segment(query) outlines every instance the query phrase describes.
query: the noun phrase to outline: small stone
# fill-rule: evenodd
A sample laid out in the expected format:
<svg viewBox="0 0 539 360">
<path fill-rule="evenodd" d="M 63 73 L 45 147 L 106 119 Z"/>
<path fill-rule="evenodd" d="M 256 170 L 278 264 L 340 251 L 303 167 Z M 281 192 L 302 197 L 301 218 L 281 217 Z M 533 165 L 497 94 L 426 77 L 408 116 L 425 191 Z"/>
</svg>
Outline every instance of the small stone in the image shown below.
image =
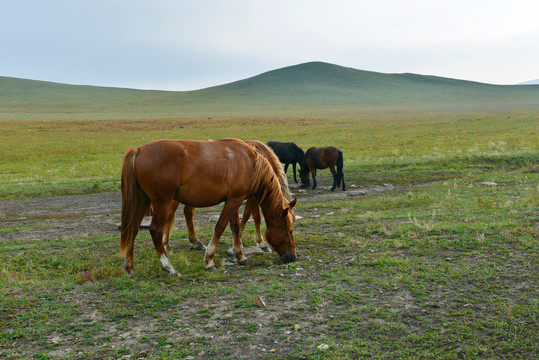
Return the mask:
<svg viewBox="0 0 539 360">
<path fill-rule="evenodd" d="M 257 295 L 254 300 L 254 304 L 259 307 L 266 307 L 266 305 L 262 298 L 258 295 Z"/>
<path fill-rule="evenodd" d="M 366 190 L 352 190 L 354 191 L 349 191 L 346 193 L 348 197 L 349 196 L 358 196 L 367 195 L 368 193 L 368 191 Z"/>
<path fill-rule="evenodd" d="M 493 182 L 484 182 L 480 184 L 483 186 L 497 186 L 497 183 Z"/>
<path fill-rule="evenodd" d="M 324 343 L 323 343 L 318 346 L 316 347 L 320 350 L 325 350 L 329 348 L 329 345 Z"/>
</svg>

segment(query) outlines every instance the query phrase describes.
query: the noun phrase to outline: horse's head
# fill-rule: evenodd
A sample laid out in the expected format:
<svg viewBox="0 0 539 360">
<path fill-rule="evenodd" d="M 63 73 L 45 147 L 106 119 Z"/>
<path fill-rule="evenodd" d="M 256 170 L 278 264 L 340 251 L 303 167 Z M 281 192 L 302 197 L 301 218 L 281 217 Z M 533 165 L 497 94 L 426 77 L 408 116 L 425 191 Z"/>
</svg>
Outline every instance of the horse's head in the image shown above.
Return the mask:
<svg viewBox="0 0 539 360">
<path fill-rule="evenodd" d="M 277 253 L 283 262 L 286 263 L 295 261 L 297 257 L 293 234 L 295 218 L 293 210 L 297 202 L 297 197 L 288 204 L 288 205 L 271 215 L 271 221 L 266 215 L 266 220 L 270 220 L 273 226 L 267 226 L 265 235 L 268 242 Z"/>
<path fill-rule="evenodd" d="M 301 183 L 303 187 L 308 187 L 310 184 L 310 175 L 309 171 L 307 167 L 304 167 L 299 169 L 298 171 Z"/>
</svg>

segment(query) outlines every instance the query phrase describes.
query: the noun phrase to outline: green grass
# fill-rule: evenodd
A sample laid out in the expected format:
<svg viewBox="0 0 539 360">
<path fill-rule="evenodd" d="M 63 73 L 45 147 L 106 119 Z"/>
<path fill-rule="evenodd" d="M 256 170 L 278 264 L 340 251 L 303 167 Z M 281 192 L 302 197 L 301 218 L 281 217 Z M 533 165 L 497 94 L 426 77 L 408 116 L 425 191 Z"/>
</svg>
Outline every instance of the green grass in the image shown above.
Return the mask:
<svg viewBox="0 0 539 360">
<path fill-rule="evenodd" d="M 343 151 L 347 172 L 358 173 L 362 183 L 402 183 L 436 181 L 486 169 L 514 169 L 525 167 L 536 172 L 539 149 L 538 116 L 533 114 L 499 115 L 490 114 L 483 117 L 464 117 L 439 114 L 433 117 L 422 114 L 394 119 L 374 116 L 369 119 L 331 119 L 329 129 L 327 119 L 303 119 L 293 117 L 279 120 L 284 126 L 275 127 L 275 120 L 270 118 L 244 119 L 203 119 L 196 121 L 170 119 L 78 121 L 58 120 L 23 120 L 2 122 L 3 131 L 0 136 L 0 198 L 92 193 L 118 189 L 122 159 L 127 149 L 159 138 L 196 139 L 218 139 L 228 137 L 247 139 L 294 141 L 305 150 L 311 146 L 336 145 Z"/>
<path fill-rule="evenodd" d="M 471 164 L 453 177 L 432 183 L 402 182 L 391 190 L 354 197 L 316 199 L 310 194 L 301 195 L 297 211 L 303 218 L 296 223 L 296 242 L 300 256 L 298 262 L 286 265 L 274 265 L 272 254 L 255 257 L 247 267 L 221 265 L 231 241 L 227 230 L 216 257 L 217 273 L 203 271 L 203 254 L 188 247 L 185 231 L 181 229 L 173 234 L 171 260 L 184 276 L 180 281 L 165 276 L 161 271 L 148 233 L 144 230 L 137 239 L 135 254 L 136 275 L 129 277 L 122 272 L 122 260 L 117 256 L 118 236 L 32 241 L 18 241 L 0 252 L 1 315 L 0 352 L 6 358 L 102 357 L 184 358 L 201 354 L 206 358 L 322 359 L 393 358 L 488 359 L 497 358 L 532 359 L 539 350 L 536 343 L 538 306 L 537 289 L 539 260 L 537 255 L 539 192 L 539 175 L 528 165 L 498 169 Z M 212 232 L 212 223 L 197 223 L 198 234 L 207 242 Z M 361 185 L 362 173 L 349 172 L 349 181 Z M 253 300 L 258 294 L 266 300 L 267 308 L 255 307 Z M 327 176 L 320 175 L 323 186 L 330 185 Z M 250 227 L 244 237 L 251 239 L 254 231 Z M 133 346 L 126 345 L 130 336 L 137 340 Z M 388 179 L 399 178 L 398 172 L 387 174 Z M 485 181 L 497 182 L 497 186 L 480 185 Z M 329 349 L 319 349 L 325 343 Z"/>
</svg>

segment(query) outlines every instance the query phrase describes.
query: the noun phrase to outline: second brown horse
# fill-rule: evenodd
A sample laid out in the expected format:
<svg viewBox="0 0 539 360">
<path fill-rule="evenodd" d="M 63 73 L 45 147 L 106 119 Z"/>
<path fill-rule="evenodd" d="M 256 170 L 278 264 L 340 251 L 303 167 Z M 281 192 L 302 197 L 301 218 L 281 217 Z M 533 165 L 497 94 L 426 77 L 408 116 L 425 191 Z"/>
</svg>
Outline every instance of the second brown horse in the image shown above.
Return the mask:
<svg viewBox="0 0 539 360">
<path fill-rule="evenodd" d="M 330 191 L 336 190 L 334 189 L 339 186 L 342 180 L 342 190 L 345 191 L 345 185 L 343 171 L 343 156 L 342 151 L 334 147 L 330 146 L 328 147 L 312 147 L 307 150 L 305 157 L 305 162 L 306 166 L 300 170 L 300 180 L 303 186 L 309 186 L 309 175 L 312 174 L 313 182 L 312 189 L 315 189 L 317 185 L 316 177 L 317 169 L 324 169 L 329 168 L 333 177 L 333 184 Z"/>
<path fill-rule="evenodd" d="M 239 221 L 238 208 L 246 198 L 254 197 L 260 205 L 266 222 L 266 239 L 284 262 L 294 261 L 297 257 L 293 236 L 293 228 L 295 217 L 293 211 L 297 198 L 290 202 L 284 200 L 279 182 L 268 161 L 253 147 L 236 138 L 218 141 L 195 141 L 161 140 L 148 143 L 136 149 L 130 149 L 124 159 L 122 170 L 122 204 L 120 254 L 125 255 L 125 268 L 129 273 L 133 272 L 134 241 L 143 217 L 150 204 L 154 207 L 150 232 L 163 270 L 168 271 L 171 276 L 179 274 L 169 261 L 163 242 L 163 236 L 170 227 L 171 210 L 175 201 L 192 208 L 214 206 L 224 201 L 224 207 L 215 228 L 213 237 L 206 249 L 204 264 L 206 269 L 214 269 L 214 257 L 219 240 L 229 221 L 234 240 L 234 253 L 238 262 L 243 265 L 247 260 L 242 251 L 239 236 Z"/>
</svg>

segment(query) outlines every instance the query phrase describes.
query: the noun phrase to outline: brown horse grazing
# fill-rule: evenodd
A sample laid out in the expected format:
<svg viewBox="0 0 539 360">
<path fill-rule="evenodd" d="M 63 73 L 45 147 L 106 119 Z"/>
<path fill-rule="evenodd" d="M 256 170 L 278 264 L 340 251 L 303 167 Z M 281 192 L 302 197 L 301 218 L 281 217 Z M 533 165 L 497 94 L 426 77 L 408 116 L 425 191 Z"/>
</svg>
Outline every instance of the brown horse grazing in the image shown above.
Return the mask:
<svg viewBox="0 0 539 360">
<path fill-rule="evenodd" d="M 219 141 L 195 141 L 161 140 L 148 143 L 136 149 L 130 149 L 124 159 L 122 170 L 122 204 L 120 253 L 125 256 L 125 268 L 128 273 L 133 273 L 134 240 L 137 234 L 143 216 L 151 204 L 154 209 L 150 231 L 163 271 L 168 271 L 170 275 L 179 275 L 169 260 L 163 242 L 166 229 L 170 229 L 170 221 L 179 203 L 184 204 L 191 208 L 213 206 L 225 201 L 224 206 L 205 254 L 205 269 L 214 270 L 214 257 L 219 240 L 229 221 L 234 240 L 234 253 L 238 262 L 245 265 L 247 259 L 241 249 L 239 234 L 239 220 L 238 209 L 244 199 L 254 197 L 259 203 L 266 222 L 266 239 L 284 263 L 296 260 L 296 251 L 293 236 L 293 227 L 295 219 L 293 211 L 297 198 L 290 202 L 284 200 L 279 182 L 267 159 L 249 145 L 238 139 L 227 139 Z"/>
<path fill-rule="evenodd" d="M 316 178 L 317 169 L 324 169 L 329 168 L 333 176 L 333 183 L 331 191 L 335 190 L 336 187 L 340 185 L 342 179 L 342 190 L 345 191 L 345 185 L 343 171 L 343 156 L 341 151 L 334 147 L 318 147 L 320 148 L 311 147 L 306 151 L 305 162 L 306 166 L 300 170 L 300 179 L 303 186 L 309 186 L 309 175 L 312 174 L 313 182 L 312 189 L 315 189 L 317 185 Z M 335 174 L 335 167 L 337 167 L 337 171 Z"/>
<path fill-rule="evenodd" d="M 255 243 L 265 252 L 271 252 L 262 235 L 260 226 L 262 219 L 260 209 L 260 205 L 256 197 L 252 196 L 247 199 L 239 227 L 239 236 L 241 240 L 244 228 L 252 214 L 255 226 Z M 255 141 L 244 141 L 249 145 L 255 147 L 258 152 L 267 159 L 272 168 L 274 173 L 279 181 L 282 193 L 286 200 L 290 201 L 291 197 L 289 190 L 288 182 L 280 161 L 272 150 L 262 142 L 254 140 Z M 184 213 L 188 229 L 188 235 L 190 243 L 195 244 L 200 249 L 204 249 L 204 245 L 199 241 L 196 235 L 193 220 L 195 209 L 187 205 L 184 208 Z M 166 248 L 168 249 L 168 234 L 164 239 Z M 177 210 L 174 207 L 173 211 Z"/>
</svg>

